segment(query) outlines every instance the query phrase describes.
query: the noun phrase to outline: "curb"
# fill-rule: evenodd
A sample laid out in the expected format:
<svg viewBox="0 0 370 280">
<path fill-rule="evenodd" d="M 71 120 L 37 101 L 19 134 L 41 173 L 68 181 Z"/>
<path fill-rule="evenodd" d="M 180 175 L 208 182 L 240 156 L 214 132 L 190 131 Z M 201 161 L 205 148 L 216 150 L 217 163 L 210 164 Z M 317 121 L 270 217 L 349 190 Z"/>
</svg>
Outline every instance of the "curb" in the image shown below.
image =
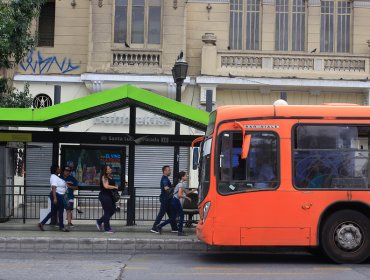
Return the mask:
<svg viewBox="0 0 370 280">
<path fill-rule="evenodd" d="M 126 238 L 69 238 L 33 237 L 26 237 L 22 238 L 16 237 L 0 237 L 0 251 L 7 252 L 13 252 L 20 253 L 27 252 L 64 253 L 115 253 L 119 254 L 124 253 L 149 252 L 179 252 L 207 252 L 209 249 L 207 245 L 198 240 L 184 239 L 150 239 L 136 238 L 132 239 Z"/>
</svg>

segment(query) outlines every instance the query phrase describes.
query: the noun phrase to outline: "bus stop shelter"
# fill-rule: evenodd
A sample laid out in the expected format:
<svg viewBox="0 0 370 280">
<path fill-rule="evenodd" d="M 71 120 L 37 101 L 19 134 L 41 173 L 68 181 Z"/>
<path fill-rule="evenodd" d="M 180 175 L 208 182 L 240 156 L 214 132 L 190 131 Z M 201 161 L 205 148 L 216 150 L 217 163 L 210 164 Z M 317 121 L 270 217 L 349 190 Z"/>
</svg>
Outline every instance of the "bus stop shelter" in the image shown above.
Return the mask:
<svg viewBox="0 0 370 280">
<path fill-rule="evenodd" d="M 181 135 L 177 136 L 166 134 L 162 135 L 156 134 L 149 135 L 136 133 L 136 108 L 140 108 L 200 130 L 205 131 L 210 113 L 204 111 L 145 90 L 129 85 L 115 88 L 41 109 L 25 108 L 0 108 L 0 126 L 50 128 L 54 131 L 0 130 L 0 142 L 18 142 L 47 141 L 53 143 L 53 163 L 59 163 L 59 143 L 72 143 L 97 144 L 113 144 L 128 145 L 129 149 L 128 170 L 129 182 L 128 193 L 133 199 L 135 191 L 134 187 L 135 145 L 144 144 L 175 146 L 190 146 L 191 141 L 196 137 L 191 135 Z M 60 132 L 59 128 L 119 110 L 130 108 L 129 133 L 101 133 L 79 132 Z M 135 200 L 130 198 L 127 208 L 127 224 L 132 226 L 135 222 Z"/>
</svg>

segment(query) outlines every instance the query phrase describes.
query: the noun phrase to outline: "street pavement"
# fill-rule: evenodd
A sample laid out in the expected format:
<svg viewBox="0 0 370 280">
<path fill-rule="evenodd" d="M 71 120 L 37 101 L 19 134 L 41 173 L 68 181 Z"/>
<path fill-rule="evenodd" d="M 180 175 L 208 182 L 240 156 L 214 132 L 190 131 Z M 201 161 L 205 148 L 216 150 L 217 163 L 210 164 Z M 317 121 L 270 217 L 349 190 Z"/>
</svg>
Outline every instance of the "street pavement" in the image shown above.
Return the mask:
<svg viewBox="0 0 370 280">
<path fill-rule="evenodd" d="M 195 227 L 183 229 L 188 234 L 185 236 L 179 236 L 175 233 L 171 233 L 170 226 L 164 228 L 161 235 L 149 232 L 152 226 L 152 222 L 141 222 L 134 226 L 125 226 L 122 221 L 112 221 L 113 234 L 108 234 L 97 230 L 94 221 L 74 221 L 75 227 L 69 232 L 60 232 L 56 226 L 45 226 L 45 231 L 40 231 L 37 226 L 38 220 L 27 220 L 27 224 L 23 224 L 21 220 L 12 220 L 5 223 L 0 223 L 0 251 L 11 252 L 47 252 L 51 253 L 55 252 L 70 253 L 132 253 L 175 252 L 179 251 L 184 252 L 236 252 L 241 251 L 245 252 L 266 251 L 278 252 L 287 250 L 291 252 L 302 251 L 302 248 L 289 248 L 273 247 L 268 248 L 246 247 L 234 247 L 210 246 L 203 243 L 197 239 L 195 232 Z"/>
<path fill-rule="evenodd" d="M 101 254 L 35 253 L 14 253 L 0 252 L 0 280 L 16 280 L 20 279 L 35 280 L 83 279 L 96 280 L 106 279 L 119 280 L 140 280 L 144 279 L 157 280 L 190 280 L 199 279 L 222 280 L 226 279 L 249 280 L 364 280 L 370 279 L 370 267 L 369 263 L 358 265 L 340 265 L 332 264 L 305 253 L 281 253 L 277 254 L 269 253 L 186 253 L 177 251 L 170 253 Z"/>
<path fill-rule="evenodd" d="M 0 251 L 13 252 L 53 252 L 76 253 L 120 253 L 170 251 L 174 250 L 193 251 L 206 251 L 208 247 L 196 238 L 194 227 L 185 229 L 187 236 L 177 236 L 177 234 L 170 232 L 170 227 L 164 228 L 161 235 L 149 232 L 153 222 L 143 222 L 138 225 L 132 226 L 125 226 L 122 221 L 112 221 L 113 234 L 108 234 L 97 230 L 94 221 L 75 221 L 75 228 L 70 228 L 70 232 L 60 232 L 57 227 L 46 225 L 43 232 L 38 229 L 37 224 L 38 220 L 27 220 L 27 224 L 23 224 L 21 220 L 12 220 L 5 223 L 0 223 Z"/>
</svg>

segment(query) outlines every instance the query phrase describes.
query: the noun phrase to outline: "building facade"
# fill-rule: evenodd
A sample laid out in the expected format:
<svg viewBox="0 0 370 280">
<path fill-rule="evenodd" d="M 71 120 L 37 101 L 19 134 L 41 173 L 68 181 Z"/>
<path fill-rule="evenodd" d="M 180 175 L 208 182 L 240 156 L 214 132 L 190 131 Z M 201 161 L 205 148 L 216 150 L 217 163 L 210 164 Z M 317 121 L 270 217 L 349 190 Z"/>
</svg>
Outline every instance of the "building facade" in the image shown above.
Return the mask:
<svg viewBox="0 0 370 280">
<path fill-rule="evenodd" d="M 171 70 L 180 52 L 184 51 L 184 57 L 189 65 L 188 76 L 182 88 L 182 102 L 205 110 L 206 92 L 211 90 L 214 107 L 233 104 L 271 104 L 280 97 L 290 104 L 353 103 L 369 106 L 370 82 L 370 1 L 314 0 L 109 0 L 71 0 L 65 1 L 49 0 L 42 9 L 39 19 L 35 20 L 34 29 L 40 34 L 39 45 L 18 67 L 15 77 L 15 86 L 22 89 L 24 82 L 29 82 L 32 95 L 47 94 L 53 102 L 53 85 L 62 85 L 61 103 L 66 101 L 125 84 L 131 84 L 171 98 L 175 97 L 176 86 L 173 81 Z M 128 132 L 128 111 L 123 110 L 111 114 L 72 125 L 60 130 L 90 132 Z M 174 133 L 174 123 L 145 111 L 139 111 L 137 121 L 137 133 Z M 158 161 L 160 165 L 172 162 L 171 148 L 158 154 L 171 156 Z M 197 134 L 201 132 L 181 125 L 181 134 Z M 154 148 L 143 153 L 154 152 Z"/>
</svg>

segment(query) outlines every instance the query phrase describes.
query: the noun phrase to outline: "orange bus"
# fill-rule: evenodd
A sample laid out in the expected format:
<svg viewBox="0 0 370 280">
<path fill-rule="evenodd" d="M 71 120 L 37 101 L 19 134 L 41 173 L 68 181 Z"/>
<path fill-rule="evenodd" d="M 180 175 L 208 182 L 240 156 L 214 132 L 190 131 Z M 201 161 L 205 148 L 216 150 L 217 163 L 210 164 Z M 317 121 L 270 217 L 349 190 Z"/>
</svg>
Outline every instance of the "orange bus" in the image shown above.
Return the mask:
<svg viewBox="0 0 370 280">
<path fill-rule="evenodd" d="M 201 143 L 199 162 L 199 204 L 200 220 L 197 226 L 197 237 L 202 241 L 211 245 L 250 246 L 296 246 L 319 247 L 329 258 L 338 263 L 360 263 L 370 256 L 370 187 L 369 183 L 370 169 L 369 153 L 370 149 L 370 107 L 351 104 L 324 104 L 319 106 L 268 105 L 254 106 L 223 106 L 212 112 L 205 136 Z"/>
</svg>

